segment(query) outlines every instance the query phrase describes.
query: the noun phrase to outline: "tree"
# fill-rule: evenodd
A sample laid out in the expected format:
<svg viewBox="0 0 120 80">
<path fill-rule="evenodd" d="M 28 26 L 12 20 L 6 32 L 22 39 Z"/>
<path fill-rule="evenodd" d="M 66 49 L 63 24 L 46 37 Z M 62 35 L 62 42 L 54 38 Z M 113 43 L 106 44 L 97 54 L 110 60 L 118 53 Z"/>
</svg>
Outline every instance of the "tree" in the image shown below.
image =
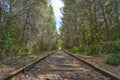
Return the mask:
<svg viewBox="0 0 120 80">
<path fill-rule="evenodd" d="M 1 6 L 1 4 L 0 3 L 0 35 L 0 48 L 1 54 L 5 55 L 0 57 L 6 58 L 5 57 L 5 56 L 10 57 L 17 55 L 15 54 L 28 53 L 32 53 L 34 50 L 35 52 L 39 51 L 39 52 L 45 49 L 46 50 L 50 50 L 54 48 L 55 48 L 56 41 L 56 37 L 57 33 L 56 31 L 54 18 L 53 15 L 53 11 L 51 6 L 48 6 L 48 1 L 46 0 L 39 0 L 35 1 L 31 0 L 17 0 L 19 1 L 13 0 L 7 0 L 3 2 L 0 2 L 8 5 L 8 8 L 4 7 L 6 6 Z M 49 43 L 48 41 L 49 39 Z M 5 4 L 2 4 L 3 5 Z"/>
<path fill-rule="evenodd" d="M 120 39 L 119 36 L 119 17 L 118 12 L 119 14 L 118 8 L 119 10 L 119 0 L 84 0 L 63 0 L 65 5 L 65 6 L 63 9 L 63 14 L 64 16 L 62 20 L 63 20 L 61 31 L 61 34 L 64 47 L 67 48 L 79 47 L 85 50 L 89 53 L 97 53 L 98 51 L 99 50 L 107 44 L 101 44 L 102 42 L 117 41 Z M 107 46 L 108 49 L 111 46 Z M 105 50 L 104 51 L 105 53 Z"/>
</svg>

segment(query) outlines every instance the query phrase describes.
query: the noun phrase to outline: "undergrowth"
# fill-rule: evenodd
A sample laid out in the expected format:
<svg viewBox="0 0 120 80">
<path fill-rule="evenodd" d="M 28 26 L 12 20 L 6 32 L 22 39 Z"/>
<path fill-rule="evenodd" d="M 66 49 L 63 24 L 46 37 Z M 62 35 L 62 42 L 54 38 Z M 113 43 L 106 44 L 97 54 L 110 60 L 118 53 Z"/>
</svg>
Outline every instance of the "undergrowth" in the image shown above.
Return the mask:
<svg viewBox="0 0 120 80">
<path fill-rule="evenodd" d="M 75 47 L 70 49 L 71 52 L 76 54 L 77 53 L 81 53 L 81 55 L 84 51 L 84 49 L 80 47 Z"/>
<path fill-rule="evenodd" d="M 106 64 L 117 66 L 120 66 L 120 53 L 118 54 L 114 54 L 116 53 L 109 55 L 106 56 L 104 61 L 105 61 Z"/>
</svg>

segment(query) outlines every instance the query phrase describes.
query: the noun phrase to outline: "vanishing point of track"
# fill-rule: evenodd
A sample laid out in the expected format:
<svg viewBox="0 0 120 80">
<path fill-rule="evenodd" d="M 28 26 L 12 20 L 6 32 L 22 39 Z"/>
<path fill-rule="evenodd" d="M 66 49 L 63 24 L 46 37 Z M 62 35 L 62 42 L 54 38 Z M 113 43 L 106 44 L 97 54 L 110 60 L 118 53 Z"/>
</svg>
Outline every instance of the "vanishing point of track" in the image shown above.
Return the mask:
<svg viewBox="0 0 120 80">
<path fill-rule="evenodd" d="M 0 80 L 10 80 L 8 79 L 15 80 L 120 80 L 120 77 L 105 70 L 99 67 L 92 65 L 84 60 L 79 58 L 80 57 L 75 56 L 69 52 L 67 51 L 56 51 L 52 52 L 46 55 L 40 59 L 33 63 L 29 64 L 28 65 L 21 68 L 11 73 L 7 74 L 5 74 L 2 78 L 1 76 Z"/>
</svg>

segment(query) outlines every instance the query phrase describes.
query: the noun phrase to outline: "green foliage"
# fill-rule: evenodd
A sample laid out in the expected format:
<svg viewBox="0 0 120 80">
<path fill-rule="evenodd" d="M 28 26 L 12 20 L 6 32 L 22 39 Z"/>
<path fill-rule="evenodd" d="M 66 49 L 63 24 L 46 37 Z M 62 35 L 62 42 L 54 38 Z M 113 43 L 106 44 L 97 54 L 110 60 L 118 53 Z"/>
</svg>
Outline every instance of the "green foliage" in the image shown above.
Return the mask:
<svg viewBox="0 0 120 80">
<path fill-rule="evenodd" d="M 105 49 L 104 47 L 104 52 L 108 54 L 111 53 L 119 53 L 120 51 L 120 45 L 117 43 L 110 45 L 106 45 Z"/>
<path fill-rule="evenodd" d="M 89 55 L 98 53 L 97 50 L 96 45 L 94 44 L 90 44 L 92 45 L 87 45 L 76 47 L 70 49 L 71 52 L 76 53 L 84 54 Z"/>
<path fill-rule="evenodd" d="M 56 48 L 57 30 L 56 31 L 55 23 L 54 14 L 52 6 L 48 5 L 48 0 L 39 0 L 35 1 L 21 0 L 17 0 L 13 1 L 7 0 L 7 1 L 11 8 L 9 9 L 10 11 L 6 13 L 5 14 L 4 10 L 0 11 L 0 51 L 2 55 L 0 57 L 5 58 L 6 58 L 6 55 L 9 58 L 13 58 L 11 57 L 19 55 L 21 56 L 25 56 L 29 53 L 36 53 L 45 50 L 50 50 L 54 48 Z M 11 4 L 16 3 L 15 5 L 11 5 Z M 26 3 L 28 4 L 25 4 Z M 31 16 L 33 17 L 30 17 Z M 43 42 L 40 42 L 41 41 Z"/>
<path fill-rule="evenodd" d="M 5 50 L 7 52 L 5 52 L 7 56 L 11 56 L 10 55 L 13 51 L 14 49 L 15 51 L 16 47 L 14 44 L 14 40 L 11 36 L 11 30 L 7 30 L 9 31 L 5 34 L 5 39 L 3 41 L 5 45 L 4 44 Z"/>
<path fill-rule="evenodd" d="M 71 49 L 69 50 L 73 53 L 81 53 L 89 55 L 94 54 L 102 54 L 104 53 L 111 54 L 105 58 L 105 63 L 113 65 L 120 65 L 120 54 L 112 54 L 114 53 L 120 53 L 120 42 L 118 42 L 120 39 L 120 35 L 119 22 L 118 17 L 120 16 L 116 14 L 120 13 L 118 11 L 118 1 L 116 0 L 92 0 L 94 1 L 86 0 L 74 0 L 68 1 L 70 0 L 65 0 L 64 3 L 65 5 L 63 9 L 63 15 L 64 17 L 62 19 L 63 24 L 61 30 L 61 38 L 63 42 L 64 47 L 68 48 L 70 47 Z M 96 4 L 101 4 L 99 5 Z M 83 45 L 81 46 L 78 45 Z"/>
<path fill-rule="evenodd" d="M 56 45 L 58 50 L 61 50 L 62 48 L 62 41 L 59 37 L 57 41 L 57 45 Z"/>
<path fill-rule="evenodd" d="M 84 52 L 84 48 L 82 47 L 75 47 L 69 50 L 73 53 L 83 53 Z"/>
<path fill-rule="evenodd" d="M 106 56 L 105 61 L 105 63 L 110 65 L 119 66 L 120 64 L 120 53 L 118 54 L 113 54 Z"/>
<path fill-rule="evenodd" d="M 120 37 L 120 32 L 113 32 L 112 37 L 113 35 L 114 39 L 119 41 Z"/>
<path fill-rule="evenodd" d="M 32 48 L 32 52 L 36 52 L 37 53 L 42 51 L 42 49 L 41 45 L 37 45 L 36 47 Z"/>
<path fill-rule="evenodd" d="M 84 54 L 88 55 L 97 54 L 98 54 L 98 48 L 96 43 L 91 43 L 90 45 L 86 45 L 86 47 L 84 44 Z"/>
<path fill-rule="evenodd" d="M 114 6 L 109 6 L 105 8 L 105 12 L 108 14 L 110 14 L 112 11 L 112 7 Z"/>
</svg>

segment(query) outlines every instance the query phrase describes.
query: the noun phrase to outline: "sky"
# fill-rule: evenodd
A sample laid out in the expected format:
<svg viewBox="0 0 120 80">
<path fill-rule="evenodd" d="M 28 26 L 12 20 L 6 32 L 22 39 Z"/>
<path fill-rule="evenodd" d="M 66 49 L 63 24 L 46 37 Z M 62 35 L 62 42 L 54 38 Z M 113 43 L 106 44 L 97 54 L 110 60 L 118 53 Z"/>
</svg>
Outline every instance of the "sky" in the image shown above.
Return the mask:
<svg viewBox="0 0 120 80">
<path fill-rule="evenodd" d="M 56 23 L 56 27 L 59 34 L 59 29 L 61 25 L 62 20 L 61 19 L 62 15 L 63 16 L 60 10 L 63 6 L 64 8 L 64 3 L 60 0 L 51 0 L 51 2 L 54 12 Z"/>
<path fill-rule="evenodd" d="M 2 2 L 1 0 L 2 6 L 7 13 L 9 13 L 10 8 L 10 4 L 7 2 L 3 0 Z"/>
</svg>

